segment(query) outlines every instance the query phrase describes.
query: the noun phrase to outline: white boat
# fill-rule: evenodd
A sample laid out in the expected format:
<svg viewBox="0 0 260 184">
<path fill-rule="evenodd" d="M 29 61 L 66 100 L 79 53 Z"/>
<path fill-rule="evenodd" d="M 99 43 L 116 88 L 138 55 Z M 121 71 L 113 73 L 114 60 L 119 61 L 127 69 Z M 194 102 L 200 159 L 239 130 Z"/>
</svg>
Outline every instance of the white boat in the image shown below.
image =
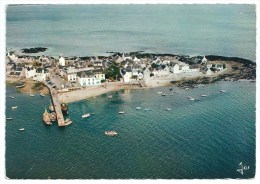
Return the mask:
<svg viewBox="0 0 260 184">
<path fill-rule="evenodd" d="M 172 109 L 170 108 L 164 108 L 169 111 Z"/>
<path fill-rule="evenodd" d="M 23 83 L 21 83 L 15 86 L 18 88 L 21 88 L 25 86 L 25 84 Z"/>
<path fill-rule="evenodd" d="M 156 93 L 161 94 L 163 93 L 160 91 Z"/>
<path fill-rule="evenodd" d="M 190 98 L 191 102 L 192 101 L 196 100 L 194 98 Z"/>
<path fill-rule="evenodd" d="M 43 93 L 39 94 L 43 97 L 45 96 Z"/>
<path fill-rule="evenodd" d="M 142 108 L 140 107 L 136 107 L 137 110 L 140 110 Z"/>
<path fill-rule="evenodd" d="M 112 136 L 117 136 L 119 134 L 115 131 L 105 131 L 105 133 L 104 131 L 105 135 Z"/>
<path fill-rule="evenodd" d="M 187 96 L 188 99 L 192 99 L 192 97 L 191 96 Z"/>
<path fill-rule="evenodd" d="M 185 88 L 185 90 L 189 90 L 189 88 Z"/>
<path fill-rule="evenodd" d="M 108 95 L 108 99 L 112 99 L 113 96 L 112 95 Z"/>
<path fill-rule="evenodd" d="M 70 125 L 72 122 L 68 117 L 64 122 L 65 126 Z"/>
<path fill-rule="evenodd" d="M 20 128 L 19 131 L 24 131 L 26 129 L 24 128 Z"/>
<path fill-rule="evenodd" d="M 151 111 L 150 110 L 149 108 L 147 108 L 143 110 L 147 111 Z"/>
<path fill-rule="evenodd" d="M 206 97 L 208 95 L 203 94 L 205 95 L 201 95 L 202 97 Z"/>
<path fill-rule="evenodd" d="M 126 112 L 122 111 L 119 111 L 118 114 L 124 114 Z"/>
<path fill-rule="evenodd" d="M 9 96 L 9 98 L 14 99 L 16 97 L 12 96 Z"/>
<path fill-rule="evenodd" d="M 17 106 L 13 106 L 12 109 L 17 109 L 19 107 Z"/>
<path fill-rule="evenodd" d="M 13 118 L 12 117 L 8 117 L 5 119 L 9 120 L 13 120 Z"/>
<path fill-rule="evenodd" d="M 82 118 L 86 118 L 90 116 L 90 114 L 88 113 L 83 115 L 82 114 Z"/>
<path fill-rule="evenodd" d="M 224 92 L 223 93 L 227 91 L 223 90 L 220 90 L 220 92 Z"/>
</svg>

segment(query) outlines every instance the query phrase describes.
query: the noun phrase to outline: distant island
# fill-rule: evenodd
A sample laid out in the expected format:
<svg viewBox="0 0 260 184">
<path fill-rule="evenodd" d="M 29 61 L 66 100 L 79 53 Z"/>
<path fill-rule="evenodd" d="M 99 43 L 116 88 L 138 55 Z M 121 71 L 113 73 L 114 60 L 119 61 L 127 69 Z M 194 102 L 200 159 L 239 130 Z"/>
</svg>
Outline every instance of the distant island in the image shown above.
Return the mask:
<svg viewBox="0 0 260 184">
<path fill-rule="evenodd" d="M 47 48 L 41 47 L 36 47 L 34 48 L 25 48 L 21 49 L 21 52 L 24 53 L 29 53 L 27 54 L 31 53 L 35 53 L 44 52 L 48 49 Z"/>
</svg>

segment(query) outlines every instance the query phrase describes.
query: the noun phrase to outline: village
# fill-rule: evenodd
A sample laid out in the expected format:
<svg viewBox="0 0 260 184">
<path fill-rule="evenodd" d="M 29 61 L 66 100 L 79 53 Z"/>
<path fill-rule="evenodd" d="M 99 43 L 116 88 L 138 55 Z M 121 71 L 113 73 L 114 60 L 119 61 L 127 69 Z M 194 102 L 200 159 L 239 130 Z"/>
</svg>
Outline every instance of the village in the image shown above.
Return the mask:
<svg viewBox="0 0 260 184">
<path fill-rule="evenodd" d="M 111 84 L 114 82 L 120 82 L 124 85 L 135 85 L 143 87 L 151 87 L 163 85 L 173 81 L 177 81 L 186 78 L 192 78 L 202 76 L 212 76 L 220 73 L 226 70 L 226 64 L 223 62 L 210 62 L 205 56 L 199 60 L 198 58 L 191 64 L 182 61 L 181 57 L 175 56 L 165 56 L 145 57 L 139 58 L 135 55 L 127 53 L 117 54 L 107 57 L 64 57 L 61 55 L 57 58 L 46 56 L 19 56 L 13 53 L 8 53 L 6 57 L 6 74 L 7 78 L 13 78 L 18 80 L 25 79 L 41 82 L 45 81 L 52 85 L 58 92 L 66 92 L 74 90 L 79 90 L 87 87 Z"/>
</svg>

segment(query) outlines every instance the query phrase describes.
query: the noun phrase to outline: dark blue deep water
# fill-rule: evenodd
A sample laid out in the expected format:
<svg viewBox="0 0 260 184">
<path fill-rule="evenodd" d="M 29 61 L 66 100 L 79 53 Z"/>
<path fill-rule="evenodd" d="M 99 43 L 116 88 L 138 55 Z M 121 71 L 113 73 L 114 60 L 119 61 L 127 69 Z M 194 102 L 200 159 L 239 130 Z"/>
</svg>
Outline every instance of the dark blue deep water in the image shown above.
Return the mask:
<svg viewBox="0 0 260 184">
<path fill-rule="evenodd" d="M 107 99 L 107 94 L 93 98 L 69 104 L 70 114 L 73 124 L 67 127 L 60 128 L 55 124 L 51 126 L 47 126 L 42 123 L 42 115 L 44 108 L 48 106 L 50 100 L 49 96 L 42 97 L 38 94 L 34 97 L 16 92 L 15 88 L 7 86 L 6 111 L 7 117 L 12 116 L 13 120 L 6 120 L 6 174 L 8 178 L 45 179 L 104 178 L 187 178 L 252 178 L 255 174 L 255 89 L 255 83 L 245 82 L 219 82 L 186 91 L 180 88 L 174 87 L 174 91 L 178 92 L 170 96 L 169 87 L 163 87 L 150 89 L 130 90 L 123 90 L 113 93 L 113 99 Z M 242 175 L 237 171 L 240 162 L 251 167 Z M 115 130 L 120 134 L 116 137 L 109 137 L 104 135 L 105 130 Z M 81 119 L 82 114 L 87 112 L 96 113 L 87 119 Z M 198 101 L 189 101 L 186 96 L 191 96 L 201 99 Z M 157 91 L 164 91 L 168 96 L 162 97 Z M 22 127 L 26 128 L 23 133 L 17 130 Z M 11 106 L 18 106 L 17 110 L 11 110 Z M 219 89 L 224 89 L 227 93 L 220 93 Z M 9 95 L 15 96 L 15 100 L 8 98 Z M 121 115 L 117 113 L 122 110 L 126 113 Z M 140 110 L 136 110 L 137 105 L 143 108 Z M 166 111 L 167 106 L 173 109 L 170 111 Z M 204 99 L 201 94 L 208 94 Z M 143 110 L 149 107 L 150 111 Z"/>
</svg>

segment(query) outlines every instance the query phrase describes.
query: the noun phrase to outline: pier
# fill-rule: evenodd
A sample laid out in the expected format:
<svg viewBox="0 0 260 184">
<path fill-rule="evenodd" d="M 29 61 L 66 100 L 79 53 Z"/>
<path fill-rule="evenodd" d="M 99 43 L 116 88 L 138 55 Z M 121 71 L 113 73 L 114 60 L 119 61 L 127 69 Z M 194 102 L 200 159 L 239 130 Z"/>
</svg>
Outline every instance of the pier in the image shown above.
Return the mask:
<svg viewBox="0 0 260 184">
<path fill-rule="evenodd" d="M 64 118 L 61 108 L 61 104 L 58 97 L 58 93 L 57 93 L 56 89 L 54 89 L 46 82 L 43 83 L 48 87 L 52 98 L 53 106 L 57 116 L 58 126 L 64 126 L 69 125 L 65 122 Z"/>
</svg>

